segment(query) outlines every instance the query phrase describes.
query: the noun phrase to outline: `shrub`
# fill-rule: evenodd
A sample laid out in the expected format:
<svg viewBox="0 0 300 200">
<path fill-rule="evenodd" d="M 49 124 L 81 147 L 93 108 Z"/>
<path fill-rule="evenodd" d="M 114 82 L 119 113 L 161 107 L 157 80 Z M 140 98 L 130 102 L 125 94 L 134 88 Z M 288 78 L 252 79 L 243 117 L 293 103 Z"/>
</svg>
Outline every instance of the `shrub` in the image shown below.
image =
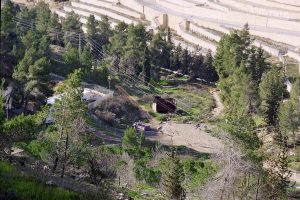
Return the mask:
<svg viewBox="0 0 300 200">
<path fill-rule="evenodd" d="M 114 116 L 117 116 L 113 113 L 108 111 L 104 111 L 96 110 L 95 113 L 99 119 L 111 125 L 114 125 L 116 122 L 115 118 L 117 118 Z"/>
<path fill-rule="evenodd" d="M 97 110 L 95 112 L 100 114 L 102 112 L 107 112 L 114 114 L 117 119 L 114 119 L 116 120 L 114 121 L 119 120 L 124 123 L 132 123 L 136 121 L 144 119 L 143 115 L 140 110 L 139 107 L 126 97 L 124 96 L 119 96 L 115 97 L 109 98 L 105 100 L 99 105 Z M 113 116 L 109 113 L 110 117 L 112 117 Z"/>
</svg>

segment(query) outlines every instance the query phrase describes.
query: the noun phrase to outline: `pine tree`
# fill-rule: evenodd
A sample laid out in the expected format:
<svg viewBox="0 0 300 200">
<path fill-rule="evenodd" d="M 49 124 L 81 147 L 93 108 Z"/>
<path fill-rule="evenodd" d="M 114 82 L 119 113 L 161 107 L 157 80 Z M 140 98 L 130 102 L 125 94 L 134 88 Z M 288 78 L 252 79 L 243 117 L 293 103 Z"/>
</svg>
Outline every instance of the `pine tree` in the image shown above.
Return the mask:
<svg viewBox="0 0 300 200">
<path fill-rule="evenodd" d="M 204 59 L 203 55 L 196 51 L 192 53 L 191 58 L 189 70 L 189 74 L 192 80 L 198 77 L 203 78 L 205 77 L 204 64 Z"/>
<path fill-rule="evenodd" d="M 190 67 L 190 63 L 191 57 L 189 52 L 187 48 L 183 49 L 183 50 L 180 55 L 180 60 L 182 67 L 182 69 L 181 67 L 183 73 L 186 74 L 188 73 Z"/>
<path fill-rule="evenodd" d="M 111 29 L 109 20 L 107 16 L 102 16 L 101 19 L 101 21 L 99 21 L 99 33 L 100 37 L 99 40 L 100 40 L 99 42 L 101 46 L 103 45 L 107 45 L 109 42 L 109 36 L 110 38 L 112 34 L 112 30 Z"/>
<path fill-rule="evenodd" d="M 83 89 L 81 85 L 81 78 L 82 74 L 79 70 L 75 70 L 58 90 L 58 92 L 63 92 L 60 100 L 56 101 L 54 105 L 54 109 L 60 112 L 54 112 L 55 126 L 56 127 L 55 132 L 51 133 L 50 140 L 54 146 L 52 154 L 54 155 L 52 172 L 54 172 L 59 165 L 61 168 L 61 177 L 63 178 L 66 170 L 69 164 L 72 163 L 73 158 L 80 152 L 81 148 L 85 146 L 85 142 L 83 133 L 85 129 L 85 119 L 86 107 L 83 101 L 82 102 Z"/>
<path fill-rule="evenodd" d="M 49 26 L 51 19 L 51 12 L 49 8 L 49 5 L 42 1 L 39 1 L 35 7 L 36 13 L 36 30 L 42 35 L 46 34 L 49 27 Z"/>
<path fill-rule="evenodd" d="M 59 21 L 59 16 L 55 13 L 54 12 L 51 16 L 51 17 L 48 28 L 48 33 L 50 37 L 51 43 L 62 46 L 63 41 L 62 37 L 58 34 L 61 32 L 62 32 L 62 26 L 60 22 Z"/>
<path fill-rule="evenodd" d="M 167 162 L 167 166 L 165 166 L 164 170 L 162 173 L 162 188 L 167 198 L 170 199 L 178 200 L 185 199 L 185 191 L 182 185 L 182 184 L 184 180 L 184 172 L 182 163 L 181 163 L 179 158 L 176 156 L 174 152 L 172 152 L 172 153 L 168 158 Z"/>
<path fill-rule="evenodd" d="M 113 35 L 110 39 L 111 46 L 110 49 L 112 57 L 112 66 L 117 69 L 118 73 L 120 69 L 120 67 L 121 58 L 124 54 L 124 47 L 126 44 L 128 31 L 127 30 L 128 26 L 127 24 L 123 22 L 119 22 L 115 27 L 113 31 Z"/>
<path fill-rule="evenodd" d="M 162 67 L 164 67 L 165 60 L 165 55 L 163 54 L 163 50 L 166 44 L 166 43 L 163 39 L 164 32 L 158 32 L 153 36 L 149 46 L 149 50 L 151 53 L 151 62 L 152 66 L 153 66 L 159 70 Z"/>
<path fill-rule="evenodd" d="M 261 100 L 261 107 L 265 120 L 268 124 L 269 125 L 276 125 L 278 121 L 277 122 L 278 116 L 278 110 L 280 103 L 281 99 L 282 100 L 286 93 L 286 88 L 284 84 L 284 81 L 283 76 L 279 69 L 275 67 L 273 67 L 264 77 L 260 84 L 259 88 L 259 92 Z"/>
<path fill-rule="evenodd" d="M 150 58 L 150 54 L 148 49 L 146 46 L 144 55 L 143 68 L 143 79 L 145 84 L 147 85 L 149 83 L 151 75 L 151 69 Z"/>
<path fill-rule="evenodd" d="M 212 61 L 213 63 L 213 59 L 212 52 L 209 50 L 205 56 L 204 59 L 204 69 L 202 73 L 204 74 L 203 78 L 208 81 L 210 82 L 214 82 L 218 81 L 218 75 L 214 67 Z"/>
<path fill-rule="evenodd" d="M 177 70 L 182 68 L 182 64 L 180 58 L 181 53 L 182 55 L 182 48 L 180 43 L 179 45 L 177 45 L 175 49 L 172 51 L 171 58 L 171 67 L 173 70 Z"/>
<path fill-rule="evenodd" d="M 288 158 L 289 153 L 288 152 L 287 138 L 285 134 L 278 131 L 276 127 L 274 130 L 279 136 L 278 140 L 279 148 L 275 155 L 273 155 L 269 161 L 268 172 L 269 174 L 267 180 L 267 187 L 268 185 L 267 191 L 269 195 L 268 199 L 287 199 L 287 196 L 289 184 L 289 180 L 291 176 L 291 171 L 289 170 L 288 163 L 289 163 Z"/>
<path fill-rule="evenodd" d="M 8 63 L 16 64 L 15 60 L 16 58 L 15 57 L 10 55 L 10 53 L 13 49 L 14 45 L 17 45 L 19 40 L 16 34 L 16 24 L 14 20 L 13 19 L 16 15 L 16 9 L 14 5 L 11 1 L 7 1 L 2 7 L 2 3 L 1 5 L 1 36 L 0 41 L 1 49 L 0 51 L 1 61 L 10 64 Z"/>
<path fill-rule="evenodd" d="M 129 25 L 128 30 L 128 37 L 124 50 L 124 55 L 122 58 L 122 63 L 123 65 L 128 67 L 129 69 L 129 73 L 133 74 L 134 75 L 139 75 L 142 70 L 142 66 L 144 57 L 144 50 L 146 46 L 147 36 L 145 26 L 141 24 L 137 24 L 139 25 Z"/>
<path fill-rule="evenodd" d="M 66 47 L 65 49 L 66 49 L 62 57 L 64 62 L 65 62 L 67 66 L 66 67 L 64 70 L 65 73 L 67 74 L 80 67 L 80 60 L 78 50 L 76 47 L 71 47 L 73 46 L 69 43 Z"/>
<path fill-rule="evenodd" d="M 288 139 L 288 143 L 290 143 L 294 145 L 294 150 L 296 149 L 296 145 L 297 137 L 299 137 L 300 117 L 300 99 L 299 101 L 300 93 L 300 83 L 299 78 L 293 85 L 292 90 L 290 95 L 290 99 L 286 101 L 281 103 L 279 109 L 278 113 L 279 112 L 278 116 L 279 120 L 278 124 L 280 132 L 285 134 L 286 135 Z"/>
<path fill-rule="evenodd" d="M 73 47 L 76 47 L 78 44 L 78 37 L 75 36 L 78 34 L 82 34 L 81 26 L 80 23 L 79 16 L 72 11 L 73 12 L 70 12 L 62 24 L 62 29 L 64 33 L 64 45 L 67 46 L 69 42 Z"/>
</svg>

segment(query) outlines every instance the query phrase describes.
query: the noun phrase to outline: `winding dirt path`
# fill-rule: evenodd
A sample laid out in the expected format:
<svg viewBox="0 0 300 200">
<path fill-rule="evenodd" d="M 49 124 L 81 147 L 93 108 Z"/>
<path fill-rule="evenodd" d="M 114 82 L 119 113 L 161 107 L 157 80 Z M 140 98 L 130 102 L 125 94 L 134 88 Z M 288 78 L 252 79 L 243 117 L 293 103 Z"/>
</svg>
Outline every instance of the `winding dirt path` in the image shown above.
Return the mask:
<svg viewBox="0 0 300 200">
<path fill-rule="evenodd" d="M 211 93 L 213 97 L 215 103 L 215 107 L 212 111 L 213 117 L 216 118 L 221 114 L 224 108 L 223 103 L 222 105 L 221 99 L 216 91 L 212 91 Z"/>
</svg>

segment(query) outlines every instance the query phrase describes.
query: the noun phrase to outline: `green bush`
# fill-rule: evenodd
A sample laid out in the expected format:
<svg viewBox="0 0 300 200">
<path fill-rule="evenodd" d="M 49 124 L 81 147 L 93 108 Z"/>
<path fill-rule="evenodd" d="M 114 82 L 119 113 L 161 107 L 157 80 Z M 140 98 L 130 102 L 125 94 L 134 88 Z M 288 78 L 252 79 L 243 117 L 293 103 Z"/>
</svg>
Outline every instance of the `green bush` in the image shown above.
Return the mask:
<svg viewBox="0 0 300 200">
<path fill-rule="evenodd" d="M 194 188 L 202 185 L 206 182 L 209 177 L 217 171 L 217 166 L 213 164 L 210 162 L 205 162 L 197 161 L 190 159 L 186 160 L 184 160 L 183 163 L 184 172 L 186 177 L 189 177 L 190 181 L 188 183 L 188 187 Z"/>
<path fill-rule="evenodd" d="M 152 168 L 147 166 L 149 160 L 147 159 L 142 159 L 135 161 L 134 170 L 136 178 L 141 181 L 145 181 L 146 183 L 151 185 L 154 186 L 158 184 L 160 180 L 161 174 L 161 173 L 158 169 Z"/>
</svg>

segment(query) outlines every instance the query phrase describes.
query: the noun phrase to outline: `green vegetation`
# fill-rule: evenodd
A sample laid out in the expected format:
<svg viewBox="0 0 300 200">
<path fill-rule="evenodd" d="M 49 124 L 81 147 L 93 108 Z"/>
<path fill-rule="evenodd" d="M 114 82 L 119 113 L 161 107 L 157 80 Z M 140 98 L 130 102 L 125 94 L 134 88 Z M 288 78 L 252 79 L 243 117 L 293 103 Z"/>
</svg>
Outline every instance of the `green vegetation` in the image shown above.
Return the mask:
<svg viewBox="0 0 300 200">
<path fill-rule="evenodd" d="M 200 192 L 206 193 L 205 187 L 211 183 L 216 185 L 210 186 L 216 199 L 287 199 L 290 190 L 289 180 L 290 168 L 299 170 L 299 138 L 298 129 L 300 122 L 299 107 L 300 81 L 293 75 L 293 91 L 288 95 L 284 85 L 283 69 L 279 66 L 273 66 L 268 62 L 264 50 L 253 46 L 247 23 L 241 31 L 236 30 L 222 37 L 214 57 L 210 51 L 204 56 L 197 50 L 191 53 L 180 45 L 176 46 L 172 43 L 172 34 L 169 28 L 160 30 L 154 34 L 142 24 L 127 24 L 120 22 L 112 30 L 108 17 L 104 16 L 98 22 L 93 15 L 88 17 L 86 34 L 82 30 L 78 16 L 73 11 L 61 23 L 57 14 L 52 14 L 47 4 L 40 2 L 32 9 L 25 8 L 19 9 L 8 0 L 1 8 L 1 67 L 0 108 L 0 149 L 15 147 L 23 149 L 28 156 L 43 162 L 49 170 L 46 175 L 54 175 L 63 178 L 85 173 L 85 176 L 79 180 L 92 184 L 107 199 L 120 190 L 137 199 L 184 199 Z M 182 146 L 174 150 L 172 146 L 163 146 L 158 143 L 146 141 L 144 133 L 131 128 L 133 123 L 140 120 L 146 122 L 150 121 L 149 114 L 158 121 L 172 120 L 182 122 L 209 123 L 214 103 L 209 86 L 199 83 L 196 78 L 204 79 L 207 84 L 218 81 L 217 85 L 224 107 L 222 115 L 217 122 L 219 130 L 214 135 L 224 140 L 224 151 L 219 153 L 212 159 L 206 154 L 196 153 Z M 6 163 L 0 161 L 0 193 L 11 199 L 90 199 L 83 195 L 57 187 L 51 187 L 28 175 L 19 173 L 17 169 Z M 114 94 L 123 94 L 102 101 L 98 107 L 91 109 L 82 101 L 83 91 L 82 81 L 111 87 L 115 90 Z M 177 106 L 176 112 L 167 114 L 153 113 L 151 105 L 155 95 L 174 98 Z M 50 113 L 54 120 L 53 124 L 45 124 L 45 119 L 49 114 L 49 107 L 44 107 L 47 98 L 54 93 L 61 95 L 52 108 Z M 258 128 L 265 130 L 273 141 L 271 150 L 265 151 L 265 140 L 258 135 Z M 50 80 L 54 75 L 49 76 L 50 72 L 69 78 L 57 84 L 57 80 Z M 7 86 L 11 93 L 6 102 L 2 95 Z M 218 173 L 219 183 L 209 178 Z M 288 68 L 288 74 L 294 74 L 296 70 Z M 223 138 L 223 131 L 231 135 Z M 263 167 L 265 163 L 270 163 L 270 167 Z M 150 195 L 141 195 L 145 190 Z"/>
<path fill-rule="evenodd" d="M 63 199 L 68 200 L 81 200 L 95 199 L 86 195 L 80 194 L 69 190 L 54 186 L 48 186 L 34 178 L 28 175 L 23 173 L 19 173 L 16 168 L 6 162 L 0 161 L 0 198 L 9 199 L 27 199 L 38 200 L 42 199 L 49 200 L 59 200 Z"/>
</svg>

